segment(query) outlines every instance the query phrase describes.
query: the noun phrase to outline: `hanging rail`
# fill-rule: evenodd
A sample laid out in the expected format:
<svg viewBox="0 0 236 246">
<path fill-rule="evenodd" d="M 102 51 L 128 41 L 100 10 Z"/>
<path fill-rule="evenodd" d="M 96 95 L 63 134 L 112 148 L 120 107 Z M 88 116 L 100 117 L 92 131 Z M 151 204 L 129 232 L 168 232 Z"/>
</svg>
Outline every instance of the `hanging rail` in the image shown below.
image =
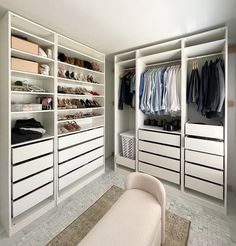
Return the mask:
<svg viewBox="0 0 236 246">
<path fill-rule="evenodd" d="M 126 71 L 131 70 L 135 70 L 135 67 L 130 67 L 132 68 L 125 68 L 124 70 Z"/>
<path fill-rule="evenodd" d="M 175 60 L 164 62 L 157 63 L 146 65 L 146 67 L 149 67 L 161 65 L 174 63 L 179 62 L 181 62 L 181 59 L 177 59 Z"/>
</svg>

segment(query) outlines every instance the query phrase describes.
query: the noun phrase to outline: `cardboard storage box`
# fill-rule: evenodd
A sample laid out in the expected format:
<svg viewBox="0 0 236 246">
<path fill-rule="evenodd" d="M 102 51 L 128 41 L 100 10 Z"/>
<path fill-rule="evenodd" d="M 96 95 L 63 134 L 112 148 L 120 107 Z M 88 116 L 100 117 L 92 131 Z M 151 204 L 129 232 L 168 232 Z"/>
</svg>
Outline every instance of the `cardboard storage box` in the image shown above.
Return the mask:
<svg viewBox="0 0 236 246">
<path fill-rule="evenodd" d="M 38 71 L 38 63 L 36 62 L 34 62 L 22 59 L 17 58 L 13 58 L 12 56 L 11 61 L 11 69 L 14 70 L 26 72 L 32 73 L 36 73 L 37 75 Z"/>
<path fill-rule="evenodd" d="M 11 39 L 11 46 L 14 50 L 15 49 L 26 52 L 31 54 L 38 55 L 39 53 L 39 47 L 38 45 L 31 42 L 27 41 L 23 39 L 12 36 Z"/>
</svg>

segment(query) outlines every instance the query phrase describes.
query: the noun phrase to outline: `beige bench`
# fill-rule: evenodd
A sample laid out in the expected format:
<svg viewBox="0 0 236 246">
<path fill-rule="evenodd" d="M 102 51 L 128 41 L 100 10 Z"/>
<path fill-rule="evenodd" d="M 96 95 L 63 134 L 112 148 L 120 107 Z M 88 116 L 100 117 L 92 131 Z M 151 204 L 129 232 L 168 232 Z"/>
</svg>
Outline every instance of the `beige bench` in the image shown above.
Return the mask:
<svg viewBox="0 0 236 246">
<path fill-rule="evenodd" d="M 85 237 L 79 244 L 79 246 L 157 246 L 164 242 L 165 236 L 165 203 L 166 197 L 164 188 L 161 182 L 155 178 L 149 175 L 140 173 L 132 173 L 128 175 L 125 186 L 126 191 L 121 196 L 118 200 L 104 216 Z"/>
</svg>

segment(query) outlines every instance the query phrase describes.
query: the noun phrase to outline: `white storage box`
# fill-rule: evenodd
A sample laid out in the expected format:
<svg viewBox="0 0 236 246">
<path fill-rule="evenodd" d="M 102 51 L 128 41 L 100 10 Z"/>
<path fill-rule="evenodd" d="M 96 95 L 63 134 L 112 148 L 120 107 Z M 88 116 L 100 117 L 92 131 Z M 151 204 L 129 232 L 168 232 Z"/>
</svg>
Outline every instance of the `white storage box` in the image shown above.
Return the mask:
<svg viewBox="0 0 236 246">
<path fill-rule="evenodd" d="M 120 133 L 122 144 L 122 153 L 123 157 L 125 157 L 134 160 L 135 158 L 136 147 L 135 140 L 135 135 L 133 131 L 128 131 L 126 132 Z"/>
</svg>

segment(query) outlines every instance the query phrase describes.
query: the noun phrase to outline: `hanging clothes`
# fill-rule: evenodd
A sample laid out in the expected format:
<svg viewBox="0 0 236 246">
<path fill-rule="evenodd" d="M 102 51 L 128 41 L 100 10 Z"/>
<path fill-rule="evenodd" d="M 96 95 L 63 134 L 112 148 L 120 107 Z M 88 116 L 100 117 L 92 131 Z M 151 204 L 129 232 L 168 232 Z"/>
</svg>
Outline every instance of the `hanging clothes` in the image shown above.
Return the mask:
<svg viewBox="0 0 236 246">
<path fill-rule="evenodd" d="M 180 102 L 181 88 L 181 69 L 179 65 L 178 66 L 164 67 L 154 68 L 150 68 L 146 70 L 142 73 L 140 78 L 139 95 L 140 102 L 139 105 L 141 111 L 145 114 L 151 114 L 168 115 L 166 114 L 175 115 L 179 115 L 181 108 Z"/>
<path fill-rule="evenodd" d="M 200 85 L 200 78 L 198 69 L 195 64 L 191 73 L 189 81 L 187 87 L 187 103 L 196 103 L 198 104 L 199 95 Z"/>
<path fill-rule="evenodd" d="M 123 110 L 124 106 L 124 104 L 129 105 L 132 107 L 134 107 L 135 101 L 134 103 L 135 85 L 135 72 L 133 71 L 125 71 L 120 77 L 120 90 L 118 108 L 121 110 Z"/>
<path fill-rule="evenodd" d="M 190 77 L 188 82 L 187 91 L 187 103 L 197 103 L 197 111 L 201 113 L 204 117 L 211 118 L 221 117 L 223 112 L 223 108 L 225 99 L 225 88 L 224 63 L 222 59 L 216 59 L 213 63 L 212 59 L 208 64 L 208 61 L 205 62 L 201 69 L 201 77 L 200 79 L 198 71 L 195 66 L 191 72 Z"/>
</svg>

